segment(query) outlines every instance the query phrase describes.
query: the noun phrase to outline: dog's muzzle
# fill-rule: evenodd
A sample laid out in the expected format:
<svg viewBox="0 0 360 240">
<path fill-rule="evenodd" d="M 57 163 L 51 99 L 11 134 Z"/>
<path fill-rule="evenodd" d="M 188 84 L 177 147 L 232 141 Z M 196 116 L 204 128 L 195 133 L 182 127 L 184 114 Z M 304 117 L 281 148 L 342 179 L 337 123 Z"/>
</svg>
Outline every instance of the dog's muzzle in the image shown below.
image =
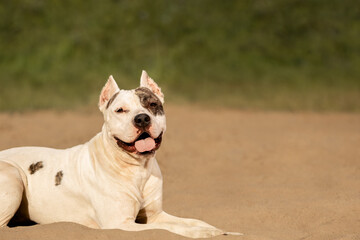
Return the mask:
<svg viewBox="0 0 360 240">
<path fill-rule="evenodd" d="M 118 146 L 125 150 L 126 151 L 132 153 L 143 154 L 141 155 L 147 154 L 151 154 L 155 152 L 160 147 L 162 140 L 162 133 L 156 138 L 152 138 L 150 134 L 146 132 L 142 132 L 136 139 L 136 140 L 130 143 L 125 142 L 119 139 L 118 137 L 114 136 L 114 138 L 116 141 Z"/>
</svg>

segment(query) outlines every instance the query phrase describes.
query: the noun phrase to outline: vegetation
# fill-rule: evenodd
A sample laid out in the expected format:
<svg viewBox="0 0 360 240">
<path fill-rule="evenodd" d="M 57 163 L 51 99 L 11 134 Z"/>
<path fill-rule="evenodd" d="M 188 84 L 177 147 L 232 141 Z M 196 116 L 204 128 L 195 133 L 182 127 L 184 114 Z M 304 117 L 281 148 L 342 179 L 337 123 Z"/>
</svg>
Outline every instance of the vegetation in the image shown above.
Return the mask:
<svg viewBox="0 0 360 240">
<path fill-rule="evenodd" d="M 288 1 L 284 0 L 225 0 L 184 0 L 162 1 L 157 0 L 131 1 L 105 0 L 100 1 L 62 0 L 12 0 L 0 2 L 0 110 L 16 110 L 46 108 L 66 108 L 96 103 L 99 92 L 109 75 L 113 74 L 121 88 L 131 89 L 137 86 L 142 68 L 146 69 L 165 91 L 167 101 L 179 102 L 195 102 L 247 109 L 339 111 L 360 111 L 360 6 L 357 1 L 319 0 L 315 1 L 301 0 Z"/>
</svg>

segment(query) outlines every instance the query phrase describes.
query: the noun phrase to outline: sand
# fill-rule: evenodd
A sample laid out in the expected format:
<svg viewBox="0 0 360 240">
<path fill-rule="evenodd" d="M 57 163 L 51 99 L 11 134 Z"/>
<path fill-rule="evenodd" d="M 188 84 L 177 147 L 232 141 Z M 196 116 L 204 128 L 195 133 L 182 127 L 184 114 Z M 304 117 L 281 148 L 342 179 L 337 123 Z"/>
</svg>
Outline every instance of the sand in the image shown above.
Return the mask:
<svg viewBox="0 0 360 240">
<path fill-rule="evenodd" d="M 157 156 L 164 178 L 164 209 L 174 215 L 201 219 L 222 229 L 243 232 L 244 237 L 220 236 L 215 239 L 268 240 L 272 239 L 323 240 L 334 239 L 349 240 L 360 239 L 360 115 L 340 113 L 301 113 L 247 112 L 232 110 L 169 105 L 166 109 L 168 123 L 168 130 Z M 101 130 L 102 118 L 101 113 L 84 111 L 74 112 L 64 112 L 43 111 L 20 114 L 0 114 L 0 150 L 17 146 L 32 145 L 64 148 L 85 142 Z M 167 231 L 155 230 L 140 232 L 126 232 L 119 230 L 96 230 L 72 223 L 55 223 L 47 225 L 37 225 L 29 227 L 4 228 L 0 230 L 0 239 L 56 239 L 60 240 L 75 239 L 159 239 L 185 239 Z"/>
</svg>

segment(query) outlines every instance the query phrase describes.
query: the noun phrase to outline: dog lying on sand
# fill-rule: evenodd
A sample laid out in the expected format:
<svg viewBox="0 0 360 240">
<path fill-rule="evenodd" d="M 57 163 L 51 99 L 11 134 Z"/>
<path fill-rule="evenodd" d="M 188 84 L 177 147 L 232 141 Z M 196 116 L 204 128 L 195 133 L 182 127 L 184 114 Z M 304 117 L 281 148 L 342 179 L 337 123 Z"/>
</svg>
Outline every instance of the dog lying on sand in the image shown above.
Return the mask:
<svg viewBox="0 0 360 240">
<path fill-rule="evenodd" d="M 101 92 L 99 99 L 99 107 L 104 116 L 104 123 L 102 131 L 85 144 L 62 150 L 40 147 L 23 147 L 10 149 L 0 152 L 0 227 L 7 226 L 10 220 L 15 221 L 30 220 L 42 224 L 65 221 L 78 223 L 92 228 L 109 229 L 120 229 L 130 231 L 138 231 L 150 229 L 162 229 L 191 238 L 200 238 L 231 234 L 240 235 L 239 233 L 228 233 L 199 220 L 175 217 L 164 212 L 162 208 L 162 175 L 154 154 L 162 144 L 162 137 L 166 129 L 166 120 L 163 107 L 164 95 L 156 83 L 143 71 L 141 76 L 140 87 L 132 90 L 120 90 L 111 75 Z"/>
</svg>

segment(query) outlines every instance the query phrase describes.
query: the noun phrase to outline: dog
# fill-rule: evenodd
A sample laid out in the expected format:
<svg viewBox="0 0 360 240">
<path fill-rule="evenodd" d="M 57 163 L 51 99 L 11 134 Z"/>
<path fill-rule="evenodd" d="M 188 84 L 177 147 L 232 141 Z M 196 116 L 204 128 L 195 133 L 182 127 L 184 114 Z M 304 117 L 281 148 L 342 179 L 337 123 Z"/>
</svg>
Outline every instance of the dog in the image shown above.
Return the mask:
<svg viewBox="0 0 360 240">
<path fill-rule="evenodd" d="M 164 96 L 158 85 L 143 71 L 140 80 L 140 87 L 132 90 L 120 90 L 114 79 L 111 75 L 102 90 L 99 99 L 99 108 L 104 117 L 104 123 L 101 131 L 87 143 L 63 150 L 40 147 L 23 147 L 0 151 L 0 228 L 8 225 L 10 220 L 16 223 L 25 220 L 30 220 L 42 224 L 58 222 L 74 222 L 91 228 L 108 229 L 120 229 L 128 231 L 138 231 L 152 229 L 163 229 L 184 236 L 194 238 L 202 238 L 228 234 L 241 235 L 237 233 L 226 232 L 199 220 L 175 217 L 162 210 L 162 174 L 154 155 L 161 145 L 163 135 L 166 130 L 166 120 L 163 106 L 164 102 Z"/>
</svg>

